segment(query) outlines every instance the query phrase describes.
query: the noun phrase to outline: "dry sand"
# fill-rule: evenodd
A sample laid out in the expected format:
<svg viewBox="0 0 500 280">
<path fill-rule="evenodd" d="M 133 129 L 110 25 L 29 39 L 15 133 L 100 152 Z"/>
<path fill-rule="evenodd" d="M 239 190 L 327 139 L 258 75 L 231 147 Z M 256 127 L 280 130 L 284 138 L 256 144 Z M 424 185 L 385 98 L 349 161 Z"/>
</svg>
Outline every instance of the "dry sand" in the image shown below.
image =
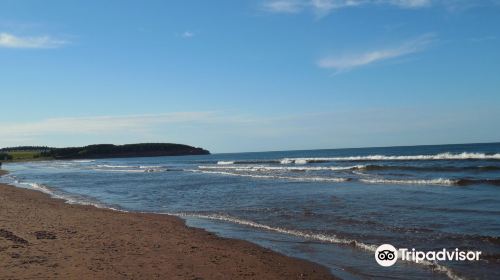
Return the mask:
<svg viewBox="0 0 500 280">
<path fill-rule="evenodd" d="M 334 279 L 328 269 L 313 263 L 285 256 L 245 241 L 222 238 L 202 230 L 187 227 L 181 219 L 166 215 L 126 213 L 88 206 L 66 204 L 62 200 L 54 199 L 43 193 L 0 184 L 0 279 Z"/>
</svg>

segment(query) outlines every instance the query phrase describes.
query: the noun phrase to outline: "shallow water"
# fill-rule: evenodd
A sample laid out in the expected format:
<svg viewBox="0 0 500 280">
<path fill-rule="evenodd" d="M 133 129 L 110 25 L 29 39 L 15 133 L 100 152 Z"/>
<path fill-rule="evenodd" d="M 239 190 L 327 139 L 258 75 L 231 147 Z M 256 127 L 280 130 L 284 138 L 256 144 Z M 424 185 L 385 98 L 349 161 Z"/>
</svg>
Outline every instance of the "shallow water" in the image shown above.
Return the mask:
<svg viewBox="0 0 500 280">
<path fill-rule="evenodd" d="M 75 203 L 89 203 L 104 207 L 128 210 L 174 214 L 185 218 L 189 225 L 206 228 L 223 236 L 245 239 L 290 255 L 308 259 L 329 266 L 335 275 L 348 279 L 371 278 L 375 277 L 401 279 L 458 279 L 463 278 L 500 279 L 500 144 L 471 144 L 467 145 L 454 145 L 251 153 L 198 156 L 60 161 L 7 164 L 3 167 L 12 173 L 0 180 L 20 186 L 40 190 Z M 477 262 L 442 262 L 433 266 L 400 261 L 391 268 L 380 267 L 374 260 L 374 249 L 383 242 L 399 247 L 422 250 L 438 250 L 444 248 L 482 251 L 484 258 Z"/>
</svg>

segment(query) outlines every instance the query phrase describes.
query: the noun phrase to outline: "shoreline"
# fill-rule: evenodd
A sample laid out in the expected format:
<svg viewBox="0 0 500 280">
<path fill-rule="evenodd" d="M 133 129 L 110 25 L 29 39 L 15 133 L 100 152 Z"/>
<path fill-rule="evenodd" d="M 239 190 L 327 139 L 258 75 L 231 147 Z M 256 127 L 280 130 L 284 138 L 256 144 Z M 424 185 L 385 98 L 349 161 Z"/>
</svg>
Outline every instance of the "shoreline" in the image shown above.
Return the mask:
<svg viewBox="0 0 500 280">
<path fill-rule="evenodd" d="M 177 217 L 161 214 L 148 214 L 129 212 L 122 212 L 85 205 L 66 204 L 62 199 L 53 198 L 42 192 L 0 184 L 0 278 L 12 278 L 91 279 L 336 279 L 326 267 L 304 260 L 286 256 L 246 241 L 219 237 L 202 229 L 187 227 L 184 220 Z M 6 171 L 0 170 L 0 176 L 5 175 Z"/>
</svg>

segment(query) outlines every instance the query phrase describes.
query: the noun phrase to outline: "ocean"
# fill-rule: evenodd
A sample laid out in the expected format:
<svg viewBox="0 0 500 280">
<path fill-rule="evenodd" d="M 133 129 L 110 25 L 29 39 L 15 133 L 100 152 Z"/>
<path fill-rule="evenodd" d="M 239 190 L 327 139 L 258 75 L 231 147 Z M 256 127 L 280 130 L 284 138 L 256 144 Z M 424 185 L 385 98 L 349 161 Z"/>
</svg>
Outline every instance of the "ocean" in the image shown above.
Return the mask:
<svg viewBox="0 0 500 280">
<path fill-rule="evenodd" d="M 3 168 L 10 171 L 10 175 L 0 178 L 0 182 L 41 191 L 73 203 L 90 204 L 119 210 L 170 214 L 182 217 L 190 226 L 203 228 L 225 237 L 244 239 L 285 254 L 319 263 L 330 268 L 333 274 L 344 279 L 390 278 L 395 279 L 500 279 L 500 143 L 490 144 L 475 144 L 270 152 L 222 154 L 199 156 L 50 161 L 4 164 Z M 413 248 L 423 251 L 449 249 L 482 251 L 480 261 L 447 261 L 418 263 L 409 261 L 399 261 L 392 267 L 380 267 L 374 259 L 375 249 L 382 244 L 391 244 L 398 248 Z"/>
</svg>

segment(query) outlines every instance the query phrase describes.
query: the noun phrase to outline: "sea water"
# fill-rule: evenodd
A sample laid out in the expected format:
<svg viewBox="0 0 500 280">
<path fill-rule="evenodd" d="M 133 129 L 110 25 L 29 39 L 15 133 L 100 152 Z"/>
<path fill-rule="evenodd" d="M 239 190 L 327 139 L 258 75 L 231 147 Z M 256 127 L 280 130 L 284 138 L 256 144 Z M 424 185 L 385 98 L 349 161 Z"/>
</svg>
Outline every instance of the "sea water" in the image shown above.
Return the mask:
<svg viewBox="0 0 500 280">
<path fill-rule="evenodd" d="M 122 210 L 172 214 L 184 218 L 190 226 L 201 227 L 225 237 L 244 239 L 286 254 L 319 263 L 331 269 L 333 274 L 343 279 L 377 278 L 410 279 L 500 279 L 500 144 L 481 144 L 295 151 L 206 155 L 200 156 L 49 161 L 25 163 L 10 163 L 3 166 L 12 173 L 1 178 L 2 182 L 45 192 L 73 203 L 82 203 Z M 377 246 L 388 243 L 398 248 L 414 248 L 421 251 L 451 249 L 482 251 L 480 261 L 453 261 L 432 263 L 398 262 L 392 267 L 380 267 L 373 256 Z"/>
</svg>

